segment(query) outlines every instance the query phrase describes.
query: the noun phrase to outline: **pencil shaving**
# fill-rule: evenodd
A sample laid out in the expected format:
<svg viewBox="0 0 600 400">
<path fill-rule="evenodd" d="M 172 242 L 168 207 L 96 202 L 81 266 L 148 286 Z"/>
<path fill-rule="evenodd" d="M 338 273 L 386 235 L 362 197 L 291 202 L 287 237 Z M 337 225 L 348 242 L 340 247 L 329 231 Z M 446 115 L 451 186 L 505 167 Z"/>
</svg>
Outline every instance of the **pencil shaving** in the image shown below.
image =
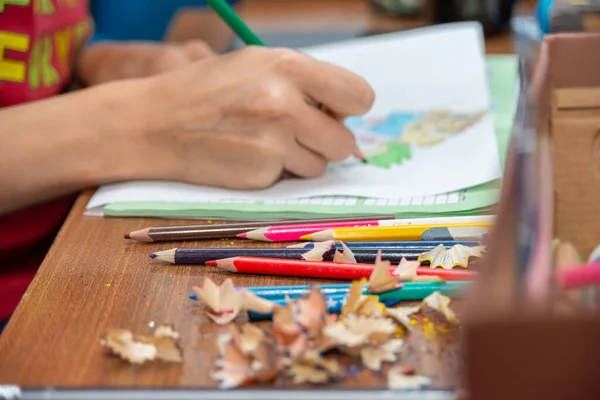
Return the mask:
<svg viewBox="0 0 600 400">
<path fill-rule="evenodd" d="M 380 303 L 376 296 L 367 296 L 363 295 L 364 288 L 367 286 L 368 282 L 366 279 L 362 279 L 353 283 L 350 288 L 344 305 L 342 308 L 340 316 L 343 318 L 350 314 L 357 314 L 371 316 L 382 316 L 385 308 L 384 304 Z"/>
<path fill-rule="evenodd" d="M 437 291 L 426 297 L 422 302 L 420 309 L 426 313 L 429 309 L 430 310 L 443 316 L 447 322 L 453 322 L 456 320 L 456 316 L 454 312 L 449 307 L 451 300 L 450 298 L 441 294 L 441 293 Z"/>
<path fill-rule="evenodd" d="M 329 358 L 324 355 L 341 353 L 360 361 L 364 367 L 373 371 L 381 371 L 384 364 L 397 362 L 405 346 L 405 341 L 398 337 L 403 326 L 409 332 L 414 322 L 411 316 L 419 312 L 432 313 L 446 321 L 455 321 L 454 313 L 449 309 L 449 299 L 436 292 L 424 299 L 419 307 L 386 308 L 375 296 L 364 295 L 363 291 L 369 283 L 365 278 L 351 285 L 339 316 L 327 313 L 327 298 L 318 286 L 313 287 L 303 296 L 293 301 L 286 296 L 286 304 L 273 306 L 272 327 L 267 332 L 251 324 L 245 324 L 240 326 L 230 325 L 222 330 L 216 340 L 220 355 L 216 370 L 212 375 L 225 389 L 256 383 L 270 382 L 283 375 L 291 377 L 295 384 L 326 384 L 344 377 L 344 369 L 337 358 Z M 390 388 L 417 388 L 430 384 L 428 378 L 409 375 L 402 369 L 398 369 L 389 378 Z M 163 329 L 165 336 L 173 336 L 168 329 Z"/>
<path fill-rule="evenodd" d="M 369 277 L 369 292 L 374 293 L 381 293 L 402 287 L 400 283 L 401 277 L 390 274 L 390 262 L 386 260 L 384 262 L 381 258 L 381 250 L 379 250 L 372 273 Z"/>
<path fill-rule="evenodd" d="M 309 383 L 316 384 L 321 384 L 330 382 L 335 379 L 340 379 L 343 375 L 343 370 L 340 364 L 335 359 L 326 359 L 319 354 L 314 352 L 310 352 L 303 357 L 295 360 L 291 360 L 286 375 L 291 376 L 295 384 Z"/>
<path fill-rule="evenodd" d="M 428 377 L 411 374 L 405 374 L 402 367 L 394 367 L 389 370 L 388 375 L 388 388 L 395 390 L 417 390 L 422 389 L 431 385 L 433 381 Z"/>
<path fill-rule="evenodd" d="M 324 294 L 317 288 L 312 288 L 307 296 L 300 298 L 297 302 L 297 315 L 294 320 L 301 325 L 304 330 L 313 336 L 322 330 L 326 323 L 327 304 Z"/>
<path fill-rule="evenodd" d="M 340 263 L 352 263 L 356 265 L 357 261 L 353 253 L 350 248 L 348 248 L 346 244 L 344 242 L 340 242 L 341 246 L 342 246 L 343 252 L 336 250 L 333 262 Z"/>
<path fill-rule="evenodd" d="M 404 348 L 404 341 L 401 339 L 393 339 L 388 342 L 375 347 L 371 346 L 363 348 L 360 353 L 363 365 L 368 368 L 375 371 L 380 371 L 382 366 L 383 362 L 389 362 L 391 363 L 397 361 L 399 352 Z"/>
<path fill-rule="evenodd" d="M 412 328 L 411 322 L 412 318 L 410 316 L 419 312 L 421 307 L 419 305 L 414 307 L 404 307 L 390 308 L 386 309 L 386 314 L 394 319 L 404 326 L 409 332 Z"/>
<path fill-rule="evenodd" d="M 401 281 L 406 282 L 410 282 L 418 280 L 417 270 L 420 265 L 420 261 L 410 261 L 403 257 L 400 262 L 397 268 L 393 272 L 392 274 L 397 277 Z"/>
<path fill-rule="evenodd" d="M 195 286 L 192 287 L 198 298 L 204 305 L 210 309 L 212 313 L 207 315 L 218 324 L 225 324 L 229 323 L 235 319 L 242 309 L 243 293 L 236 291 L 231 279 L 227 279 L 218 287 L 210 278 L 205 278 L 201 287 Z"/>
<path fill-rule="evenodd" d="M 308 261 L 324 261 L 324 255 L 332 251 L 335 242 L 331 241 L 329 242 L 325 242 L 317 244 L 311 249 L 306 252 L 302 257 L 304 259 Z M 334 259 L 335 261 L 335 256 Z M 337 250 L 336 251 L 337 254 Z"/>
<path fill-rule="evenodd" d="M 211 374 L 214 379 L 220 382 L 222 388 L 231 388 L 257 382 L 267 382 L 273 380 L 277 375 L 279 368 L 277 353 L 275 349 L 264 335 L 260 335 L 256 329 L 242 328 L 242 332 L 232 325 L 217 342 L 225 343 L 221 347 L 221 355 L 216 364 L 218 369 Z"/>
<path fill-rule="evenodd" d="M 352 348 L 368 344 L 382 344 L 388 341 L 394 334 L 396 330 L 396 325 L 390 320 L 386 318 L 376 317 L 359 316 L 348 316 L 342 320 L 325 328 L 324 334 L 332 339 L 338 345 Z"/>
<path fill-rule="evenodd" d="M 181 362 L 183 359 L 182 351 L 177 341 L 179 334 L 173 330 L 171 326 L 165 325 L 157 328 L 152 336 L 146 336 L 133 333 L 127 330 L 115 329 L 108 330 L 101 341 L 101 345 L 108 348 L 113 354 L 117 355 L 124 360 L 134 364 L 142 364 L 148 361 L 158 360 L 168 362 Z"/>
<path fill-rule="evenodd" d="M 195 286 L 192 287 L 198 298 L 211 312 L 207 314 L 212 320 L 218 324 L 222 325 L 230 323 L 238 316 L 240 312 L 248 310 L 263 313 L 269 313 L 273 311 L 275 306 L 272 302 L 257 296 L 253 293 L 245 289 L 240 291 L 236 290 L 231 279 L 227 279 L 218 287 L 210 278 L 205 278 L 201 287 Z"/>
<path fill-rule="evenodd" d="M 467 268 L 470 257 L 480 257 L 485 250 L 485 246 L 477 246 L 471 247 L 458 244 L 453 246 L 449 249 L 445 249 L 445 245 L 441 244 L 429 251 L 418 256 L 418 261 L 422 263 L 428 262 L 431 268 L 436 268 L 440 267 L 446 269 L 451 269 L 458 266 L 459 267 Z"/>
</svg>

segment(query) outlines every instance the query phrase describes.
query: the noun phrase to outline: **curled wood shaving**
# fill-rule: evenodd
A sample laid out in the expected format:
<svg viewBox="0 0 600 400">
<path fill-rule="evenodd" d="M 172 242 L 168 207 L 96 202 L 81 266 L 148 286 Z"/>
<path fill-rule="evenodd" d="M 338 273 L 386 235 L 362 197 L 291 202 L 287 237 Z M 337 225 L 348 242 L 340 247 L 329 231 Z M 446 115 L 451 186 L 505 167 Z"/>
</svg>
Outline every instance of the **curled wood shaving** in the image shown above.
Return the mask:
<svg viewBox="0 0 600 400">
<path fill-rule="evenodd" d="M 205 278 L 201 287 L 197 286 L 192 287 L 198 298 L 204 305 L 210 309 L 212 313 L 208 314 L 210 318 L 218 324 L 226 324 L 234 320 L 240 312 L 242 308 L 243 297 L 243 293 L 236 291 L 233 283 L 231 279 L 227 279 L 218 287 L 210 278 Z"/>
<path fill-rule="evenodd" d="M 262 332 L 258 333 L 257 328 L 245 326 L 240 330 L 233 325 L 216 341 L 221 343 L 221 356 L 217 361 L 217 370 L 211 374 L 212 378 L 221 382 L 221 388 L 231 388 L 257 382 L 265 382 L 273 380 L 277 375 L 280 368 L 277 352 L 275 348 Z"/>
<path fill-rule="evenodd" d="M 343 376 L 343 370 L 339 363 L 333 359 L 327 359 L 314 352 L 309 352 L 304 357 L 290 361 L 289 367 L 287 371 L 287 375 L 293 377 L 294 383 L 298 384 L 307 383 L 318 384 L 327 383 L 334 379 L 339 378 Z"/>
<path fill-rule="evenodd" d="M 380 344 L 390 339 L 396 331 L 396 325 L 390 320 L 386 318 L 376 317 L 369 317 L 361 315 L 350 315 L 342 320 L 328 326 L 324 329 L 324 334 L 334 341 L 336 344 L 348 347 L 355 347 L 367 344 Z"/>
<path fill-rule="evenodd" d="M 322 330 L 326 323 L 327 305 L 325 295 L 317 288 L 312 287 L 307 296 L 304 296 L 296 301 L 297 307 L 297 314 L 294 319 L 298 323 L 313 337 L 318 335 Z"/>
<path fill-rule="evenodd" d="M 167 362 L 181 362 L 183 358 L 182 350 L 177 340 L 179 336 L 170 325 L 165 325 L 157 328 L 152 336 L 146 336 L 133 333 L 127 330 L 117 329 L 111 329 L 106 332 L 101 341 L 101 345 L 110 349 L 112 353 L 117 355 L 124 360 L 134 364 L 142 364 L 148 361 L 159 360 Z"/>
<path fill-rule="evenodd" d="M 325 254 L 333 252 L 338 250 L 334 250 L 334 241 L 329 241 L 327 242 L 315 243 L 312 249 L 308 250 L 302 257 L 306 260 L 311 261 L 323 261 Z"/>
<path fill-rule="evenodd" d="M 392 339 L 378 346 L 373 346 L 363 347 L 360 353 L 363 365 L 371 370 L 378 371 L 380 370 L 383 362 L 397 362 L 398 354 L 404 347 L 404 341 L 401 339 Z"/>
<path fill-rule="evenodd" d="M 349 290 L 349 292 L 344 305 L 342 308 L 340 316 L 343 318 L 347 315 L 352 314 L 358 314 L 370 316 L 379 316 L 383 315 L 385 308 L 384 304 L 380 303 L 377 296 L 369 296 L 363 295 L 364 288 L 367 286 L 367 279 L 362 279 L 359 281 L 353 282 Z"/>
<path fill-rule="evenodd" d="M 416 306 L 414 307 L 404 307 L 390 308 L 386 309 L 386 315 L 387 315 L 393 318 L 401 324 L 408 330 L 412 329 L 410 316 L 420 311 L 421 306 Z"/>
<path fill-rule="evenodd" d="M 381 293 L 393 290 L 403 286 L 399 284 L 401 277 L 390 274 L 390 262 L 387 260 L 383 261 L 381 258 L 381 251 L 379 249 L 374 268 L 369 278 L 369 291 L 373 293 Z"/>
<path fill-rule="evenodd" d="M 223 355 L 216 363 L 218 370 L 211 374 L 212 378 L 221 382 L 221 388 L 228 388 L 237 387 L 251 382 L 250 369 L 251 362 L 249 357 L 242 352 L 233 342 L 225 343 Z"/>
<path fill-rule="evenodd" d="M 393 272 L 394 276 L 398 277 L 399 281 L 410 282 L 418 280 L 417 269 L 421 263 L 418 261 L 410 261 L 403 257 L 399 264 Z"/>
<path fill-rule="evenodd" d="M 340 251 L 336 250 L 333 262 L 340 263 L 352 263 L 356 265 L 357 261 L 353 253 L 350 248 L 348 248 L 346 244 L 344 242 L 340 242 L 343 250 L 343 252 L 338 252 Z"/>
<path fill-rule="evenodd" d="M 261 313 L 270 313 L 275 309 L 275 304 L 254 294 L 254 293 L 245 289 L 240 291 L 236 290 L 231 279 L 227 279 L 218 287 L 210 278 L 205 278 L 201 287 L 197 286 L 192 287 L 198 298 L 211 312 L 207 314 L 215 323 L 222 325 L 227 324 L 233 321 L 242 311 L 249 310 Z"/>
<path fill-rule="evenodd" d="M 418 390 L 431 385 L 432 381 L 430 378 L 423 376 L 408 374 L 403 373 L 403 367 L 394 367 L 389 370 L 388 375 L 388 388 L 396 390 Z"/>
<path fill-rule="evenodd" d="M 480 257 L 485 250 L 485 246 L 478 246 L 470 247 L 459 244 L 455 245 L 448 249 L 442 244 L 429 251 L 421 254 L 418 259 L 419 262 L 429 262 L 432 269 L 439 267 L 446 269 L 451 269 L 457 266 L 467 268 L 470 257 Z"/>
<path fill-rule="evenodd" d="M 442 295 L 440 292 L 436 291 L 430 295 L 425 298 L 422 302 L 421 307 L 423 311 L 429 309 L 442 315 L 448 322 L 452 322 L 456 320 L 456 316 L 449 306 L 451 299 L 447 296 Z"/>
</svg>

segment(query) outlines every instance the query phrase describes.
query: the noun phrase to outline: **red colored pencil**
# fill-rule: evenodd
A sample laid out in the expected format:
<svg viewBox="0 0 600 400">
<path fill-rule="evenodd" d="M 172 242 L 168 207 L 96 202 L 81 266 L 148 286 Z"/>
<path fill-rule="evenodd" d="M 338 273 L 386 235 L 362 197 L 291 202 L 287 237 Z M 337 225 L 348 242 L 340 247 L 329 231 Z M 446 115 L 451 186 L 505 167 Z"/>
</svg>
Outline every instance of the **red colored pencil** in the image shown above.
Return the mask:
<svg viewBox="0 0 600 400">
<path fill-rule="evenodd" d="M 285 276 L 303 277 L 344 280 L 355 280 L 370 276 L 375 265 L 367 264 L 335 263 L 330 262 L 250 257 L 241 256 L 225 259 L 208 261 L 205 265 L 217 267 L 230 272 L 262 275 Z M 453 269 L 447 270 L 438 268 L 418 267 L 417 275 L 438 276 L 447 281 L 457 281 L 474 280 L 478 274 L 473 271 Z M 396 267 L 390 267 L 392 273 Z"/>
</svg>

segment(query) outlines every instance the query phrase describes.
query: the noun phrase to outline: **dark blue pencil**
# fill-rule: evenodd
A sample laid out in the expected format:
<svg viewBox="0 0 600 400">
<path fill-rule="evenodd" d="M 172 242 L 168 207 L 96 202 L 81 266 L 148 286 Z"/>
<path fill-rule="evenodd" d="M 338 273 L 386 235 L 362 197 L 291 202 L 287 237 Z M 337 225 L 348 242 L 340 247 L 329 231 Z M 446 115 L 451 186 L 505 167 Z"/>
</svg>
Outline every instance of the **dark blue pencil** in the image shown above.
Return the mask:
<svg viewBox="0 0 600 400">
<path fill-rule="evenodd" d="M 233 248 L 229 247 L 225 248 L 176 248 L 157 252 L 150 254 L 150 258 L 175 264 L 186 265 L 204 265 L 207 261 L 225 259 L 233 257 L 245 256 L 269 258 L 292 259 L 301 260 L 306 253 L 312 249 L 296 248 Z M 336 248 L 332 248 L 323 252 L 322 261 L 332 261 L 335 253 Z"/>
</svg>

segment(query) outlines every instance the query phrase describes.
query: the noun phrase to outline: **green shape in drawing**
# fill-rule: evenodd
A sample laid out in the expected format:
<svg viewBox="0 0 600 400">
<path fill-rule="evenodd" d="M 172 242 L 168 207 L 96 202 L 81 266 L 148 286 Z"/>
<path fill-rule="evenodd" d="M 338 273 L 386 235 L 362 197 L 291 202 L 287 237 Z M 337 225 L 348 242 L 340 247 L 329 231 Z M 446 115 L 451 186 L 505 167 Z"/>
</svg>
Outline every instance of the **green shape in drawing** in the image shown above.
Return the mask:
<svg viewBox="0 0 600 400">
<path fill-rule="evenodd" d="M 368 157 L 368 163 L 382 168 L 389 169 L 393 165 L 401 165 L 405 160 L 409 160 L 411 157 L 411 150 L 410 145 L 396 142 L 390 142 L 386 144 L 387 149 L 385 150 L 387 151 Z"/>
</svg>

